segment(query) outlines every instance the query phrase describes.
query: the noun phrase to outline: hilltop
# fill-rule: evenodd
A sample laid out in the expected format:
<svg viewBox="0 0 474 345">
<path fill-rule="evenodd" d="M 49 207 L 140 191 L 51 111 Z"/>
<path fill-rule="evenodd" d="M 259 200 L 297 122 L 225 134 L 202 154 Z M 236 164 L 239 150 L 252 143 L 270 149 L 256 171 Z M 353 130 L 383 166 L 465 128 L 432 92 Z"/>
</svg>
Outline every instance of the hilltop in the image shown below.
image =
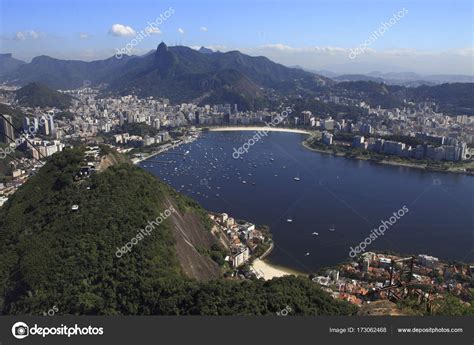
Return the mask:
<svg viewBox="0 0 474 345">
<path fill-rule="evenodd" d="M 12 53 L 7 53 L 5 54 L 0 54 L 0 76 L 13 72 L 21 66 L 25 64 L 25 62 L 12 57 Z"/>
<path fill-rule="evenodd" d="M 62 109 L 66 108 L 70 106 L 72 97 L 68 95 L 61 93 L 51 89 L 47 86 L 43 84 L 36 82 L 32 82 L 21 88 L 15 92 L 16 96 L 16 99 L 20 105 L 32 107 L 54 107 Z"/>
</svg>

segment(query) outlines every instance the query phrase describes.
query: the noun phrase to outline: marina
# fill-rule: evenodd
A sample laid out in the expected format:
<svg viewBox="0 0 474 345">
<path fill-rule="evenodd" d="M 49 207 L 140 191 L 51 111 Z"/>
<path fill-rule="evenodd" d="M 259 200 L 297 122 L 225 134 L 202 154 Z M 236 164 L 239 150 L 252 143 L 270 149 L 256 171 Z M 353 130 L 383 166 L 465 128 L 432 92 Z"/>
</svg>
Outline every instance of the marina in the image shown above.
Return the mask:
<svg viewBox="0 0 474 345">
<path fill-rule="evenodd" d="M 469 176 L 425 172 L 410 168 L 380 165 L 374 163 L 320 154 L 308 150 L 300 144 L 307 136 L 300 133 L 270 132 L 260 145 L 255 145 L 238 159 L 232 157 L 233 150 L 238 148 L 254 134 L 249 131 L 214 132 L 202 132 L 198 140 L 178 146 L 171 151 L 179 154 L 160 154 L 138 164 L 179 191 L 195 199 L 206 209 L 213 212 L 226 212 L 256 224 L 269 225 L 276 247 L 267 258 L 271 263 L 305 272 L 314 272 L 320 267 L 332 265 L 347 259 L 350 248 L 364 240 L 384 215 L 390 215 L 405 204 L 411 212 L 383 236 L 371 244 L 370 250 L 389 250 L 406 253 L 424 253 L 435 256 L 468 261 L 474 260 L 472 226 L 468 210 L 472 207 L 473 179 Z M 441 185 L 433 184 L 434 180 L 442 180 Z M 438 210 L 435 214 L 431 213 L 432 208 Z M 155 160 L 167 162 L 158 164 Z"/>
</svg>

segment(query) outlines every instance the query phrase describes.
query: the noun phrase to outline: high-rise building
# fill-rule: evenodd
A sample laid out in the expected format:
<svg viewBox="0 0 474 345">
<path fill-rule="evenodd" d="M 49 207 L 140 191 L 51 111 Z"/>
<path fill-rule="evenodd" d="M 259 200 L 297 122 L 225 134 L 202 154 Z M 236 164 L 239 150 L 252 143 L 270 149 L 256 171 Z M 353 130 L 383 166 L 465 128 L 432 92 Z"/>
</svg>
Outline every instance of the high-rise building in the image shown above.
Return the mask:
<svg viewBox="0 0 474 345">
<path fill-rule="evenodd" d="M 326 119 L 325 119 L 323 123 L 323 126 L 325 130 L 334 130 L 335 121 L 330 117 Z"/>
<path fill-rule="evenodd" d="M 46 116 L 41 116 L 40 121 L 40 134 L 44 135 L 46 136 L 50 134 L 50 129 L 49 122 Z"/>
<path fill-rule="evenodd" d="M 327 145 L 332 145 L 333 141 L 333 135 L 330 133 L 325 131 L 325 132 L 322 133 L 322 142 Z"/>
<path fill-rule="evenodd" d="M 50 132 L 54 132 L 55 127 L 54 124 L 54 120 L 52 115 L 48 115 L 48 120 L 49 128 Z"/>
<path fill-rule="evenodd" d="M 373 127 L 369 124 L 362 124 L 360 127 L 360 133 L 365 135 L 369 135 L 374 133 Z"/>
<path fill-rule="evenodd" d="M 155 118 L 152 120 L 152 124 L 153 128 L 158 129 L 160 129 L 160 120 L 159 118 Z"/>
<path fill-rule="evenodd" d="M 29 118 L 27 117 L 26 116 L 23 120 L 23 131 L 26 133 L 28 133 L 30 130 L 31 123 Z"/>
<path fill-rule="evenodd" d="M 355 136 L 353 139 L 352 146 L 355 148 L 365 148 L 365 140 L 364 136 Z"/>
<path fill-rule="evenodd" d="M 2 114 L 4 115 L 0 118 L 0 140 L 1 142 L 9 144 L 13 142 L 15 137 L 14 132 L 13 126 L 11 125 L 12 121 L 12 117 L 10 115 L 6 115 Z"/>
<path fill-rule="evenodd" d="M 38 133 L 37 132 L 39 128 L 39 122 L 37 118 L 33 118 L 32 125 L 33 123 L 34 133 Z"/>
</svg>

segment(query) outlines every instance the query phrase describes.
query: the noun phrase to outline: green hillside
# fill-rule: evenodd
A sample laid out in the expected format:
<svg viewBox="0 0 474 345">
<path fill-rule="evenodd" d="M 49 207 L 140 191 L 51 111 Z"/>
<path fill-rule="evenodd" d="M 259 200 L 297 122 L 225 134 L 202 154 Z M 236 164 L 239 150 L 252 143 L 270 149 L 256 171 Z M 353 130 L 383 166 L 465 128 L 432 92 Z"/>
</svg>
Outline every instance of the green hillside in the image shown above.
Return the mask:
<svg viewBox="0 0 474 345">
<path fill-rule="evenodd" d="M 152 234 L 141 241 L 128 253 L 119 258 L 115 256 L 116 251 L 133 237 L 140 229 L 166 209 L 165 202 L 173 202 L 180 214 L 194 213 L 200 218 L 202 231 L 209 231 L 204 219 L 205 212 L 192 200 L 179 194 L 148 173 L 128 163 L 112 166 L 88 179 L 77 181 L 74 177 L 83 163 L 83 150 L 70 149 L 54 155 L 45 166 L 16 192 L 0 211 L 0 314 L 41 314 L 56 304 L 60 314 L 123 315 L 178 315 L 201 314 L 205 315 L 274 314 L 289 305 L 297 315 L 327 315 L 353 314 L 356 308 L 344 302 L 335 301 L 306 278 L 289 277 L 266 281 L 248 281 L 244 282 L 224 280 L 198 281 L 185 276 L 176 254 L 171 217 L 158 227 Z M 79 211 L 72 211 L 71 205 L 79 205 Z"/>
<path fill-rule="evenodd" d="M 72 97 L 68 95 L 60 93 L 47 87 L 46 85 L 34 82 L 27 85 L 16 91 L 16 96 L 17 100 L 21 105 L 33 107 L 54 107 L 62 109 L 66 108 L 70 105 Z"/>
</svg>

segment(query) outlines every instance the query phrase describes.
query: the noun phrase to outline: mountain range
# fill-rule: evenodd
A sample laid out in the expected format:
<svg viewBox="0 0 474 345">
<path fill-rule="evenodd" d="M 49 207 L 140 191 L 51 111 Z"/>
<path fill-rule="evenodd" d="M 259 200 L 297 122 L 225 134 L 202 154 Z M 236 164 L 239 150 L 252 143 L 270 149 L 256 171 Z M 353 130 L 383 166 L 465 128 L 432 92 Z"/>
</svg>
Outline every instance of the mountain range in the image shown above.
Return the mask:
<svg viewBox="0 0 474 345">
<path fill-rule="evenodd" d="M 8 54 L 0 54 L 0 76 L 11 73 L 17 69 L 22 65 L 26 64 L 25 62 L 17 59 L 13 58 L 11 53 L 6 53 Z"/>
<path fill-rule="evenodd" d="M 424 85 L 431 86 L 446 83 L 470 83 L 474 82 L 474 76 L 466 75 L 452 75 L 448 74 L 430 75 L 422 75 L 411 72 L 392 72 L 384 73 L 377 71 L 375 71 L 363 74 L 338 74 L 325 70 L 316 72 L 337 81 L 373 81 L 390 84 L 391 85 L 397 85 L 411 87 L 416 87 Z"/>
<path fill-rule="evenodd" d="M 273 62 L 265 57 L 253 57 L 234 51 L 224 53 L 211 51 L 205 48 L 198 51 L 184 46 L 169 47 L 162 42 L 154 52 L 141 56 L 123 56 L 119 59 L 114 57 L 108 59 L 89 62 L 60 60 L 45 56 L 36 57 L 28 64 L 20 66 L 14 71 L 5 74 L 2 80 L 22 85 L 36 80 L 56 89 L 68 89 L 81 87 L 86 84 L 95 86 L 106 83 L 105 91 L 120 94 L 136 94 L 142 96 L 157 96 L 169 98 L 173 102 L 192 101 L 196 102 L 215 101 L 230 103 L 237 103 L 245 108 L 254 108 L 258 101 L 263 99 L 264 92 L 275 90 L 281 93 L 288 92 L 308 91 L 312 92 L 326 85 L 335 83 L 330 79 L 297 69 L 292 69 Z"/>
<path fill-rule="evenodd" d="M 374 72 L 367 75 L 347 75 L 326 77 L 299 67 L 291 68 L 274 62 L 263 56 L 254 57 L 246 55 L 238 51 L 216 52 L 203 47 L 199 51 L 183 46 L 168 47 L 165 43 L 160 43 L 156 49 L 142 56 L 123 56 L 88 62 L 73 60 L 62 60 L 44 56 L 35 57 L 29 64 L 19 64 L 12 70 L 0 73 L 0 80 L 19 85 L 25 85 L 31 82 L 40 82 L 54 89 L 69 89 L 87 86 L 101 86 L 104 95 L 122 95 L 135 94 L 142 97 L 151 96 L 169 98 L 172 103 L 190 102 L 201 104 L 214 104 L 223 103 L 238 104 L 240 110 L 254 110 L 272 106 L 284 99 L 290 102 L 302 98 L 312 99 L 320 94 L 349 96 L 366 100 L 371 106 L 401 106 L 404 100 L 415 101 L 433 101 L 438 103 L 441 109 L 451 114 L 474 114 L 474 99 L 471 97 L 474 83 L 468 82 L 434 85 L 444 78 L 465 81 L 472 80 L 464 76 L 427 77 L 432 85 L 427 86 L 416 80 L 421 76 L 411 73 L 383 74 L 379 72 Z M 414 87 L 402 86 L 407 79 Z M 10 56 L 3 58 L 10 61 L 14 58 Z"/>
</svg>

